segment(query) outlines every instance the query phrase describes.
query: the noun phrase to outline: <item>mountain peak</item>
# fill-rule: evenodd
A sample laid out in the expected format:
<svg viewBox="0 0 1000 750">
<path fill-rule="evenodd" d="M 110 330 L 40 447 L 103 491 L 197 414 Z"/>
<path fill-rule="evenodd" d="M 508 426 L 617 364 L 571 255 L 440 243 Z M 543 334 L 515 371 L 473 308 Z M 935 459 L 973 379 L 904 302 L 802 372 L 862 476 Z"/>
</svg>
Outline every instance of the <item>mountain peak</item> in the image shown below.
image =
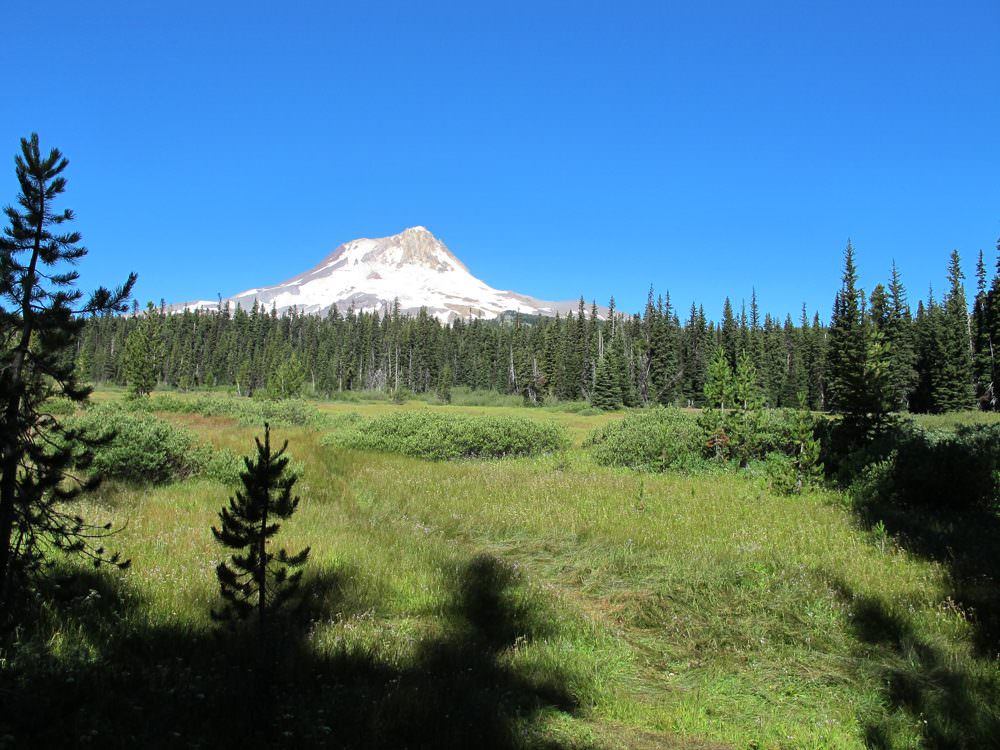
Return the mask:
<svg viewBox="0 0 1000 750">
<path fill-rule="evenodd" d="M 228 298 L 230 304 L 249 308 L 255 303 L 276 308 L 279 312 L 293 308 L 303 312 L 324 313 L 336 304 L 341 311 L 351 307 L 357 310 L 386 311 L 398 302 L 401 312 L 414 313 L 423 308 L 441 320 L 469 317 L 494 318 L 507 310 L 531 314 L 552 315 L 559 309 L 572 309 L 575 303 L 551 303 L 492 288 L 472 275 L 463 263 L 426 227 L 419 225 L 407 228 L 398 234 L 380 238 L 360 238 L 340 245 L 315 267 L 274 286 L 254 288 Z M 215 308 L 218 303 L 204 301 L 175 306 L 176 309 Z"/>
<path fill-rule="evenodd" d="M 419 266 L 443 273 L 458 270 L 468 273 L 467 269 L 448 249 L 442 242 L 423 226 L 417 226 L 406 229 L 397 235 L 366 241 L 356 241 L 343 246 L 346 255 L 354 255 L 356 244 L 360 251 L 362 242 L 365 248 L 360 254 L 360 260 L 366 264 L 384 266 L 397 269 L 413 266 Z"/>
</svg>

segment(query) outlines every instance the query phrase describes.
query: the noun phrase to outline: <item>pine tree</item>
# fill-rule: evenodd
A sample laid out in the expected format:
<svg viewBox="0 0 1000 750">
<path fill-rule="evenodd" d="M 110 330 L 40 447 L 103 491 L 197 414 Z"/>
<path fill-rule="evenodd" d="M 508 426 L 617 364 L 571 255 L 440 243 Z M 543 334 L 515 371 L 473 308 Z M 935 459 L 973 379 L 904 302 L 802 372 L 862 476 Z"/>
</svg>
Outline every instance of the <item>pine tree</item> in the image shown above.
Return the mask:
<svg viewBox="0 0 1000 750">
<path fill-rule="evenodd" d="M 821 443 L 815 436 L 815 420 L 808 409 L 807 396 L 804 390 L 800 395 L 799 406 L 795 414 L 792 430 L 793 447 L 793 461 L 796 473 L 794 492 L 798 494 L 807 486 L 817 482 L 821 479 L 823 471 L 823 465 L 820 460 L 821 450 Z"/>
<path fill-rule="evenodd" d="M 225 604 L 221 610 L 211 612 L 214 619 L 232 624 L 255 616 L 259 635 L 266 639 L 269 620 L 297 591 L 302 574 L 301 567 L 306 561 L 311 550 L 307 547 L 292 556 L 283 548 L 275 552 L 268 548 L 280 528 L 279 520 L 286 520 L 295 512 L 301 499 L 291 493 L 297 477 L 288 471 L 287 440 L 276 453 L 271 450 L 269 425 L 265 423 L 264 443 L 255 437 L 257 451 L 256 460 L 244 456 L 245 469 L 240 475 L 242 487 L 219 512 L 220 525 L 211 529 L 217 541 L 233 552 L 230 559 L 219 563 L 216 572 Z"/>
<path fill-rule="evenodd" d="M 720 342 L 726 354 L 730 368 L 735 368 L 739 347 L 739 327 L 735 317 L 730 299 L 726 297 L 724 302 L 722 320 L 720 327 Z"/>
<path fill-rule="evenodd" d="M 991 319 L 994 315 L 992 299 L 987 286 L 987 276 L 984 255 L 980 250 L 977 266 L 977 291 L 973 307 L 973 317 L 974 373 L 975 377 L 977 402 L 983 410 L 992 410 L 995 406 L 994 373 L 995 359 L 994 344 L 991 334 Z"/>
<path fill-rule="evenodd" d="M 274 370 L 268 378 L 265 392 L 268 397 L 274 399 L 282 399 L 297 398 L 301 396 L 305 383 L 305 370 L 299 357 L 293 352 L 282 357 Z"/>
<path fill-rule="evenodd" d="M 9 223 L 0 237 L 0 380 L 0 616 L 10 613 L 10 595 L 15 577 L 37 572 L 47 550 L 58 549 L 83 554 L 99 565 L 102 561 L 125 565 L 115 554 L 108 558 L 99 543 L 102 529 L 86 524 L 67 504 L 97 482 L 75 483 L 68 470 L 88 464 L 88 447 L 82 433 L 59 423 L 45 408 L 45 402 L 56 395 L 78 402 L 85 402 L 90 390 L 77 383 L 73 357 L 86 316 L 125 311 L 136 277 L 132 273 L 124 285 L 114 290 L 98 288 L 83 307 L 73 308 L 84 296 L 75 286 L 79 274 L 72 267 L 87 254 L 78 232 L 63 232 L 63 225 L 75 218 L 70 210 L 55 211 L 54 203 L 66 188 L 63 173 L 69 162 L 54 148 L 43 158 L 36 134 L 21 140 L 21 154 L 14 159 L 19 186 L 18 207 L 6 207 L 3 211 Z"/>
<path fill-rule="evenodd" d="M 985 346 L 989 349 L 989 379 L 985 386 L 982 401 L 984 407 L 995 410 L 1000 409 L 1000 239 L 998 239 L 996 249 L 997 254 L 995 275 L 987 295 L 985 318 L 986 338 Z"/>
<path fill-rule="evenodd" d="M 156 386 L 159 369 L 164 349 L 160 333 L 161 317 L 152 302 L 148 302 L 145 314 L 126 339 L 123 363 L 130 394 L 136 397 L 148 396 Z"/>
</svg>

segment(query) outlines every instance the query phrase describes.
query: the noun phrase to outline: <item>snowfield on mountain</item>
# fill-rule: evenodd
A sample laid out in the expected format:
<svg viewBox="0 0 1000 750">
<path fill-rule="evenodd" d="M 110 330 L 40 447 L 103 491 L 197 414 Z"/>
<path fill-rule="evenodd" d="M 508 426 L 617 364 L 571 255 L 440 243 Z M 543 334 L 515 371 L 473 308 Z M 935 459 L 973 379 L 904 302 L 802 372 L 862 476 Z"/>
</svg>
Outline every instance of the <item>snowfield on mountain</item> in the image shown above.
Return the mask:
<svg viewBox="0 0 1000 750">
<path fill-rule="evenodd" d="M 493 319 L 505 312 L 552 316 L 575 309 L 577 302 L 548 302 L 513 292 L 495 289 L 471 274 L 467 268 L 443 243 L 424 227 L 418 225 L 393 236 L 375 239 L 361 238 L 340 245 L 314 268 L 276 285 L 250 289 L 223 300 L 232 308 L 238 305 L 248 310 L 255 302 L 269 309 L 273 306 L 280 313 L 295 309 L 302 313 L 325 314 L 335 305 L 342 313 L 353 305 L 355 311 L 377 312 L 390 311 L 398 300 L 400 313 L 413 314 L 425 307 L 429 314 L 445 322 L 461 318 Z M 220 302 L 202 300 L 172 306 L 173 311 L 217 308 Z"/>
</svg>

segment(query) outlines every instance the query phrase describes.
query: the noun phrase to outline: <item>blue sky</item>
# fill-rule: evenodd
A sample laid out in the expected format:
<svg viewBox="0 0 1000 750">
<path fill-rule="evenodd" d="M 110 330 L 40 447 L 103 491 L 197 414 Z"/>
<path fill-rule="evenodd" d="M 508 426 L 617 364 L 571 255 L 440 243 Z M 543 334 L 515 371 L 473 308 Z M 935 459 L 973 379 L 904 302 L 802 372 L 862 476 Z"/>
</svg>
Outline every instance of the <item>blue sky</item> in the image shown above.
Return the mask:
<svg viewBox="0 0 1000 750">
<path fill-rule="evenodd" d="M 488 284 L 544 298 L 616 298 L 622 310 L 640 310 L 650 283 L 684 308 L 696 299 L 717 319 L 725 296 L 748 299 L 754 285 L 766 311 L 797 314 L 802 302 L 828 316 L 848 236 L 854 240 L 866 288 L 884 278 L 894 257 L 914 298 L 943 285 L 948 253 L 961 251 L 971 287 L 975 255 L 983 248 L 992 266 L 1000 222 L 1000 3 L 984 2 L 645 3 L 625 2 L 111 3 L 17 3 L 5 9 L 0 61 L 8 80 L 0 116 L 0 203 L 14 201 L 13 157 L 20 137 L 34 131 L 71 158 L 66 205 L 74 208 L 90 254 L 81 268 L 86 286 L 110 282 L 135 269 L 141 300 L 211 298 L 282 280 L 308 268 L 341 242 L 425 224 Z"/>
</svg>

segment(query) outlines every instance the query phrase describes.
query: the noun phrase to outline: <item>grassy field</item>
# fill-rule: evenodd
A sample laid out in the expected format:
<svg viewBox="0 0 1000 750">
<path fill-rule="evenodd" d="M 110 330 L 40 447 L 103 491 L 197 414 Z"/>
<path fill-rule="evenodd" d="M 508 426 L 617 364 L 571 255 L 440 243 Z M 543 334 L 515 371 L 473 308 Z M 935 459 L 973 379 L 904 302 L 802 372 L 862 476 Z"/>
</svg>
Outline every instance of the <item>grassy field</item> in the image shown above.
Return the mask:
<svg viewBox="0 0 1000 750">
<path fill-rule="evenodd" d="M 321 404 L 322 411 L 372 416 L 400 409 L 439 409 L 472 414 L 523 415 L 564 425 L 573 445 L 559 454 L 512 460 L 433 462 L 399 456 L 354 452 L 321 444 L 321 430 L 273 428 L 305 471 L 297 487 L 303 503 L 278 536 L 291 550 L 310 544 L 305 605 L 282 632 L 284 658 L 269 730 L 246 745 L 356 747 L 735 748 L 986 747 L 997 740 L 1000 674 L 995 650 L 983 646 L 974 613 L 963 610 L 948 563 L 913 553 L 891 527 L 860 524 L 843 495 L 829 490 L 782 498 L 748 475 L 648 475 L 597 467 L 581 444 L 593 427 L 618 415 L 585 416 L 555 409 L 362 402 Z M 226 747 L 247 730 L 237 706 L 249 703 L 247 643 L 217 635 L 208 613 L 218 602 L 214 568 L 223 553 L 208 530 L 233 488 L 200 478 L 158 487 L 107 485 L 85 506 L 85 516 L 125 526 L 112 543 L 134 561 L 130 572 L 53 580 L 18 648 L 0 656 L 11 681 L 0 698 L 0 746 L 47 746 L 59 739 L 104 746 Z M 255 430 L 224 418 L 172 413 L 164 416 L 217 446 L 249 454 Z"/>
</svg>

